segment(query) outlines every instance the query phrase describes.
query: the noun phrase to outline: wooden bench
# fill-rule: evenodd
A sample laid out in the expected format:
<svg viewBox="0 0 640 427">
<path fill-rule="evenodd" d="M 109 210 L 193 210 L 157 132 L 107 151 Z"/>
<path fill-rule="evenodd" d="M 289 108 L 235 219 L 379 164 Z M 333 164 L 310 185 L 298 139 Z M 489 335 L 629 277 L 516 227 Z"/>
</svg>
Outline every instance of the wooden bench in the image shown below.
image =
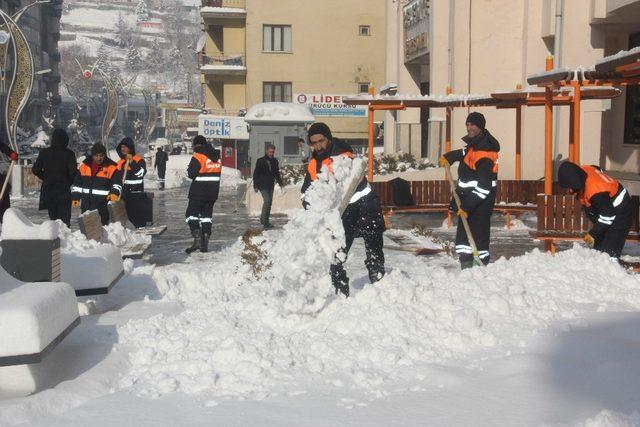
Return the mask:
<svg viewBox="0 0 640 427">
<path fill-rule="evenodd" d="M 450 227 L 452 223 L 451 214 L 449 208 L 451 197 L 450 185 L 448 181 L 442 180 L 428 180 L 424 181 L 409 181 L 411 195 L 415 204 L 411 206 L 396 206 L 393 185 L 389 182 L 375 182 L 371 184 L 373 189 L 379 197 L 386 222 L 390 226 L 390 216 L 399 213 L 410 213 L 441 212 L 445 213 Z M 506 214 L 507 229 L 511 227 L 511 215 L 519 216 L 522 212 L 536 212 L 537 195 L 544 190 L 544 181 L 533 181 L 501 180 L 497 182 L 496 204 L 494 211 Z"/>
<path fill-rule="evenodd" d="M 540 194 L 537 198 L 537 230 L 529 233 L 532 237 L 545 243 L 545 249 L 555 253 L 558 241 L 582 240 L 583 236 L 591 229 L 592 224 L 581 205 L 574 195 L 548 195 Z M 633 195 L 632 200 L 634 209 L 632 226 L 627 241 L 640 241 L 639 216 L 639 198 Z"/>
</svg>

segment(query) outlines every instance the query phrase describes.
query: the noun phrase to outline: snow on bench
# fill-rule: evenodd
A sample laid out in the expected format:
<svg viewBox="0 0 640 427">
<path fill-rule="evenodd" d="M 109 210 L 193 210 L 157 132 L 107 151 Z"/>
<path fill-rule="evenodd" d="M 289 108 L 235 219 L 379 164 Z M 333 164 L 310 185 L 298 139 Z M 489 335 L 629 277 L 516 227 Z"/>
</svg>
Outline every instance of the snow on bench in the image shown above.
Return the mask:
<svg viewBox="0 0 640 427">
<path fill-rule="evenodd" d="M 10 276 L 4 269 L 0 268 L 0 344 L 0 366 L 5 366 L 38 363 L 67 335 L 78 325 L 80 321 L 76 299 L 73 288 L 69 284 L 60 282 L 24 283 Z M 0 388 L 3 383 L 0 370 Z"/>
<path fill-rule="evenodd" d="M 79 230 L 85 235 L 87 239 L 97 242 L 108 242 L 120 248 L 121 258 L 129 258 L 136 259 L 141 258 L 151 243 L 151 236 L 128 229 L 119 221 L 113 222 L 107 226 L 103 227 L 101 221 L 100 216 L 97 211 L 87 211 L 78 218 Z"/>
<path fill-rule="evenodd" d="M 104 244 L 88 239 L 80 232 L 73 232 L 60 221 L 46 221 L 41 224 L 34 224 L 16 208 L 6 210 L 2 232 L 3 247 L 8 241 L 51 240 L 59 239 L 60 243 L 59 260 L 59 280 L 72 286 L 77 296 L 103 294 L 107 293 L 118 281 L 124 274 L 121 251 L 115 246 L 110 244 Z M 24 262 L 27 268 L 36 260 L 29 256 L 24 256 Z M 56 277 L 52 275 L 51 279 L 45 281 L 56 281 Z"/>
</svg>

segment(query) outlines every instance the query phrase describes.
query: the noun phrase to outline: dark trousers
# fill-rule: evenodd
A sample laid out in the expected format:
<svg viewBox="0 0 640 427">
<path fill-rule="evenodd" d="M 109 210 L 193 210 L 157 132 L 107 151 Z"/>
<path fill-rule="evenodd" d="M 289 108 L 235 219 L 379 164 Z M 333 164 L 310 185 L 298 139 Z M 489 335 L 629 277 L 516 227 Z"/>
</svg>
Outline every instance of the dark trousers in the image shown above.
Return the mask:
<svg viewBox="0 0 640 427">
<path fill-rule="evenodd" d="M 273 188 L 269 189 L 261 189 L 260 192 L 262 196 L 263 200 L 263 204 L 260 219 L 260 223 L 265 226 L 269 224 L 270 214 L 272 205 L 274 190 Z"/>
<path fill-rule="evenodd" d="M 627 236 L 631 227 L 632 220 L 631 209 L 630 209 L 622 213 L 618 213 L 612 225 L 601 235 L 596 238 L 594 242 L 594 249 L 607 253 L 610 257 L 619 258 L 624 247 Z"/>
<path fill-rule="evenodd" d="M 366 254 L 365 263 L 371 284 L 383 278 L 385 273 L 384 267 L 385 261 L 383 249 L 383 234 L 385 229 L 379 201 L 376 194 L 372 193 L 353 203 L 349 204 L 342 217 L 343 226 L 345 231 L 345 247 L 337 254 L 336 261 L 330 268 L 332 283 L 336 289 L 348 289 L 349 279 L 343 265 L 355 237 L 362 237 L 364 241 Z"/>
<path fill-rule="evenodd" d="M 51 201 L 47 203 L 47 207 L 49 218 L 52 220 L 60 220 L 70 227 L 71 217 L 71 200 L 60 200 L 56 201 Z"/>
<path fill-rule="evenodd" d="M 495 193 L 493 193 L 472 212 L 468 216 L 468 223 L 478 251 L 479 257 L 486 266 L 490 260 L 489 246 L 490 242 L 490 222 L 495 202 Z M 460 262 L 463 267 L 472 265 L 473 259 L 473 253 L 465 230 L 462 221 L 458 219 L 457 229 L 455 242 L 456 246 L 456 250 Z"/>
<path fill-rule="evenodd" d="M 162 167 L 158 167 L 157 170 L 159 180 L 160 188 L 160 189 L 164 189 L 165 187 L 166 165 Z"/>
<path fill-rule="evenodd" d="M 185 216 L 186 216 L 186 220 L 192 232 L 201 229 L 202 233 L 210 235 L 212 230 L 212 214 L 215 201 L 205 201 L 189 199 L 189 201 Z"/>
<path fill-rule="evenodd" d="M 124 197 L 126 210 L 129 221 L 137 228 L 146 227 L 147 222 L 151 222 L 152 212 L 152 202 L 144 192 L 139 192 L 131 193 L 125 192 Z"/>
</svg>

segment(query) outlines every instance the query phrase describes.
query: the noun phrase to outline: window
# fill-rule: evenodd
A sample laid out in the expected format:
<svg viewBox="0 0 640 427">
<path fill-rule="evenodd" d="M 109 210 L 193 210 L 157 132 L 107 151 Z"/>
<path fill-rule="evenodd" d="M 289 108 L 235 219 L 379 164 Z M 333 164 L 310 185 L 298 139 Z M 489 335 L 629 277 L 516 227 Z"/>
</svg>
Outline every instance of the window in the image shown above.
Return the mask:
<svg viewBox="0 0 640 427">
<path fill-rule="evenodd" d="M 283 154 L 286 155 L 296 156 L 300 154 L 300 149 L 298 145 L 298 141 L 300 138 L 296 136 L 284 136 L 284 150 Z"/>
<path fill-rule="evenodd" d="M 263 51 L 268 52 L 291 52 L 291 37 L 292 31 L 290 25 L 263 25 Z"/>
<path fill-rule="evenodd" d="M 359 26 L 359 35 L 362 36 L 370 36 L 371 34 L 371 30 L 369 25 L 363 25 Z"/>
<path fill-rule="evenodd" d="M 292 102 L 292 86 L 291 82 L 263 82 L 263 102 Z"/>
<path fill-rule="evenodd" d="M 358 83 L 358 93 L 368 93 L 369 91 L 370 83 L 368 82 L 360 82 L 362 83 Z"/>
</svg>

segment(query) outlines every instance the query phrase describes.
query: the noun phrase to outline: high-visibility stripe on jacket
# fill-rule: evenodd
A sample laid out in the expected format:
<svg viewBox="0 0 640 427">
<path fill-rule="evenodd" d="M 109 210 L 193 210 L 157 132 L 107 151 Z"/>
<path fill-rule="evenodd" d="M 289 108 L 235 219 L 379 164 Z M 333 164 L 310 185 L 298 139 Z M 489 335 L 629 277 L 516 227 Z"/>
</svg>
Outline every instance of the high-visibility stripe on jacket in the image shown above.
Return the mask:
<svg viewBox="0 0 640 427">
<path fill-rule="evenodd" d="M 599 169 L 593 166 L 585 165 L 580 167 L 587 175 L 585 182 L 585 188 L 578 196 L 579 201 L 586 207 L 591 207 L 591 200 L 594 195 L 601 193 L 607 193 L 612 200 L 612 205 L 615 207 L 621 203 L 624 196 L 619 197 L 624 190 L 626 194 L 626 190 L 621 186 L 617 180 L 607 175 Z M 616 199 L 619 198 L 616 205 Z"/>
<path fill-rule="evenodd" d="M 322 166 L 318 167 L 318 161 L 316 158 L 312 158 L 307 165 L 307 169 L 311 179 L 311 181 L 317 180 L 318 175 L 322 168 L 322 167 L 326 166 L 331 174 L 333 171 L 332 165 L 333 163 L 333 157 L 327 157 L 321 161 L 321 165 Z M 348 157 L 353 158 L 354 156 L 352 152 L 344 152 L 338 155 Z"/>
<path fill-rule="evenodd" d="M 116 174 L 114 175 L 112 192 L 118 195 L 125 193 L 131 193 L 144 192 L 144 178 L 146 174 L 146 162 L 142 156 L 135 154 L 129 162 L 129 166 L 127 167 L 125 179 L 123 180 L 125 166 L 127 162 L 127 158 L 122 158 L 118 161 Z"/>
<path fill-rule="evenodd" d="M 222 163 L 219 156 L 219 151 L 209 147 L 207 147 L 202 151 L 194 153 L 188 169 L 188 174 L 192 181 L 189 193 L 189 198 L 202 201 L 214 201 L 218 199 L 222 168 Z"/>
<path fill-rule="evenodd" d="M 78 169 L 72 188 L 72 199 L 77 200 L 95 197 L 105 200 L 111 189 L 113 177 L 116 171 L 116 164 L 112 161 L 107 159 L 104 164 L 99 167 L 95 175 L 92 172 L 91 164 L 86 162 L 81 163 Z"/>
</svg>

